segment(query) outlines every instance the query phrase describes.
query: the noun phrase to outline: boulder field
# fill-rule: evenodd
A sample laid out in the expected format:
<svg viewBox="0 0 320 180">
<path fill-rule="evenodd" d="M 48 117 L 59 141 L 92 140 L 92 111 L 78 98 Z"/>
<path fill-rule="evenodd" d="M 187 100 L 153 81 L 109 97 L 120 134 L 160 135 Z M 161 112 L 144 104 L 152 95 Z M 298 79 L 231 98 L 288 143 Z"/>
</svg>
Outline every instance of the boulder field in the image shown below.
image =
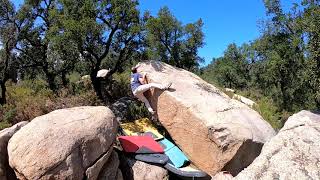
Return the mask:
<svg viewBox="0 0 320 180">
<path fill-rule="evenodd" d="M 141 63 L 138 69 L 139 72 L 146 72 L 149 82 L 165 84 L 172 81 L 171 89 L 165 91 L 156 89 L 145 93 L 157 113 L 158 119 L 170 135 L 173 140 L 190 159 L 195 166 L 211 175 L 215 179 L 320 179 L 320 115 L 316 112 L 302 111 L 290 117 L 277 135 L 271 126 L 255 111 L 248 106 L 236 100 L 232 99 L 215 87 L 207 83 L 193 73 L 158 62 L 152 61 L 147 63 Z M 72 179 L 79 180 L 86 179 L 95 180 L 114 179 L 118 180 L 129 179 L 142 180 L 155 179 L 164 180 L 169 178 L 170 174 L 164 168 L 138 161 L 113 147 L 118 131 L 118 122 L 129 117 L 128 110 L 129 104 L 135 102 L 131 99 L 123 98 L 110 108 L 102 106 L 86 106 L 57 110 L 34 119 L 30 123 L 22 122 L 4 130 L 0 131 L 0 179 L 14 179 L 18 178 L 22 180 L 45 179 Z"/>
</svg>

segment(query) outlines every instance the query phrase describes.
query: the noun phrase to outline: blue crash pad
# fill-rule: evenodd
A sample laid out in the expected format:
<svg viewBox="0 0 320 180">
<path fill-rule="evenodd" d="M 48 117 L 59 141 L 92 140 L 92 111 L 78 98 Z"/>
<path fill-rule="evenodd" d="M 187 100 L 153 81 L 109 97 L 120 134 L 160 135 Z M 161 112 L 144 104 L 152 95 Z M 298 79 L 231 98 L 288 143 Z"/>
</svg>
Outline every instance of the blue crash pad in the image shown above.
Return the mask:
<svg viewBox="0 0 320 180">
<path fill-rule="evenodd" d="M 169 157 L 169 161 L 174 167 L 179 168 L 186 164 L 189 160 L 188 159 L 182 151 L 176 146 L 171 142 L 168 140 L 164 138 L 164 139 L 158 141 L 159 144 L 163 147 L 165 154 Z"/>
</svg>

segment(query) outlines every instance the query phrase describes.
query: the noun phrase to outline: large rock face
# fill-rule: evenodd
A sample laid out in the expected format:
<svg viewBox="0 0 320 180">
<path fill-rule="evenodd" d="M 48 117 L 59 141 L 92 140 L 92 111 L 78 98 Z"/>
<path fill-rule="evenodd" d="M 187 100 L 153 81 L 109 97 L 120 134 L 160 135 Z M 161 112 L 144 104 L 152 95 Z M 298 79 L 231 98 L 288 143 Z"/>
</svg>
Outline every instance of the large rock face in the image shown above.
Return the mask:
<svg viewBox="0 0 320 180">
<path fill-rule="evenodd" d="M 0 179 L 3 180 L 10 179 L 14 179 L 15 177 L 15 175 L 13 171 L 9 166 L 8 157 L 7 147 L 9 139 L 22 127 L 26 125 L 28 123 L 27 121 L 23 121 L 9 128 L 4 129 L 0 131 Z"/>
<path fill-rule="evenodd" d="M 100 164 L 96 164 L 106 159 L 98 160 L 108 155 L 109 151 L 112 151 L 112 143 L 114 142 L 118 125 L 112 112 L 107 107 L 99 106 L 97 107 L 79 107 L 67 109 L 57 110 L 45 115 L 36 118 L 16 133 L 10 140 L 8 146 L 9 164 L 14 170 L 19 179 L 83 179 L 87 170 L 91 167 L 103 168 Z"/>
<path fill-rule="evenodd" d="M 263 179 L 267 180 L 272 179 L 297 179 L 301 180 L 308 179 L 312 179 L 316 180 L 320 179 L 320 115 L 306 111 L 302 111 L 296 114 L 295 114 L 288 119 L 284 126 L 277 135 L 264 145 L 261 153 L 251 165 L 240 173 L 236 178 L 241 180 L 252 179 Z"/>
<path fill-rule="evenodd" d="M 236 174 L 245 167 L 249 165 L 259 153 L 263 144 L 276 134 L 273 128 L 256 112 L 240 102 L 233 100 L 213 86 L 207 83 L 197 76 L 187 71 L 159 62 L 153 62 L 149 63 L 142 63 L 138 69 L 139 72 L 147 72 L 149 82 L 165 83 L 172 82 L 172 90 L 163 92 L 159 90 L 152 91 L 148 96 L 153 107 L 157 112 L 160 121 L 170 134 L 173 139 L 177 144 L 199 168 L 212 175 L 224 168 L 234 174 Z"/>
</svg>

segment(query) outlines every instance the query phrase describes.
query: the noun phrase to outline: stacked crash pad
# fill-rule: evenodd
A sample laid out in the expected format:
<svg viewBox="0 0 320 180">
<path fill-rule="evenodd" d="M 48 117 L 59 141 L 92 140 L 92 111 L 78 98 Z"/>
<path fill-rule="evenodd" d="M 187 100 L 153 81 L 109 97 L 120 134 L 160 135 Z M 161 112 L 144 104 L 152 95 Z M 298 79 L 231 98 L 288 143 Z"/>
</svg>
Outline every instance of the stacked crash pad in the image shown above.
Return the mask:
<svg viewBox="0 0 320 180">
<path fill-rule="evenodd" d="M 154 163 L 162 165 L 168 170 L 180 176 L 185 177 L 206 177 L 207 174 L 199 170 L 193 165 L 190 162 L 186 155 L 173 143 L 164 137 L 157 129 L 153 122 L 146 118 L 142 118 L 144 119 L 139 119 L 132 122 L 121 123 L 120 126 L 122 131 L 125 136 L 120 136 L 119 139 L 124 151 L 130 153 L 136 153 L 135 158 L 138 160 L 150 163 Z M 159 145 L 161 148 L 160 150 Z"/>
</svg>

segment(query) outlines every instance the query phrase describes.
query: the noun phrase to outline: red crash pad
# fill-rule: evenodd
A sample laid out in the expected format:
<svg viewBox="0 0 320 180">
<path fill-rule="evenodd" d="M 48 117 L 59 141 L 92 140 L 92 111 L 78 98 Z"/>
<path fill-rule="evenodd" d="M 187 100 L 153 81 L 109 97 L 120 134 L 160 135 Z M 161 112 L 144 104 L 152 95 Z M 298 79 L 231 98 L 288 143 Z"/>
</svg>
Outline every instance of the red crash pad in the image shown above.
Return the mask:
<svg viewBox="0 0 320 180">
<path fill-rule="evenodd" d="M 118 138 L 124 151 L 126 152 L 133 153 L 140 153 L 144 154 L 155 153 L 164 153 L 164 150 L 152 137 L 148 136 L 121 136 Z"/>
</svg>

